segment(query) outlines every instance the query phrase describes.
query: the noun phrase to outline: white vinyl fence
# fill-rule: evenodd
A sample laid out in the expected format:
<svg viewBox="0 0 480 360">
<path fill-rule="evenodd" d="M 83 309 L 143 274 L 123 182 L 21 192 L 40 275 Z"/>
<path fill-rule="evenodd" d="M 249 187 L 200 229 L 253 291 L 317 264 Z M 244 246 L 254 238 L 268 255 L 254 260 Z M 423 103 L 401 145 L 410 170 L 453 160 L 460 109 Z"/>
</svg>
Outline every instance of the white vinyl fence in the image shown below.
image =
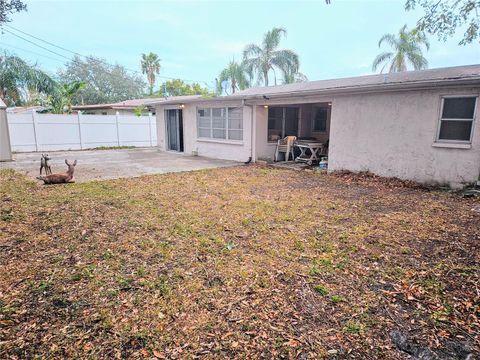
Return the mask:
<svg viewBox="0 0 480 360">
<path fill-rule="evenodd" d="M 24 114 L 12 114 L 7 114 L 12 151 L 17 152 L 47 151 L 88 149 L 105 146 L 129 146 L 148 147 L 157 145 L 156 121 L 154 116 L 116 115 L 92 115 L 76 114 L 72 115 L 54 114 L 40 114 L 36 113 Z"/>
</svg>

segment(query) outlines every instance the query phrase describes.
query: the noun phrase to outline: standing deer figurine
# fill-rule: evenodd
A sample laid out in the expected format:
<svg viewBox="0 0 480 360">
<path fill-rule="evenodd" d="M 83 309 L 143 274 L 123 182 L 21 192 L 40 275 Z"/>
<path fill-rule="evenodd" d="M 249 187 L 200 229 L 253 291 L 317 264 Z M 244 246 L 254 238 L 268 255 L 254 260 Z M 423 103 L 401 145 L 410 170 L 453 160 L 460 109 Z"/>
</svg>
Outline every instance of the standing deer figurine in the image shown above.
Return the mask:
<svg viewBox="0 0 480 360">
<path fill-rule="evenodd" d="M 47 155 L 49 154 L 42 154 L 41 160 L 40 171 L 40 177 L 42 174 L 42 170 L 44 170 L 46 175 L 52 174 L 51 166 L 48 163 L 49 159 L 50 160 L 52 159 Z"/>
<path fill-rule="evenodd" d="M 75 181 L 72 181 L 74 172 L 74 168 L 77 164 L 77 160 L 75 160 L 71 165 L 66 159 L 65 162 L 68 167 L 68 171 L 64 174 L 52 174 L 45 176 L 40 176 L 36 178 L 43 181 L 45 185 L 52 184 L 57 184 L 73 182 Z"/>
</svg>

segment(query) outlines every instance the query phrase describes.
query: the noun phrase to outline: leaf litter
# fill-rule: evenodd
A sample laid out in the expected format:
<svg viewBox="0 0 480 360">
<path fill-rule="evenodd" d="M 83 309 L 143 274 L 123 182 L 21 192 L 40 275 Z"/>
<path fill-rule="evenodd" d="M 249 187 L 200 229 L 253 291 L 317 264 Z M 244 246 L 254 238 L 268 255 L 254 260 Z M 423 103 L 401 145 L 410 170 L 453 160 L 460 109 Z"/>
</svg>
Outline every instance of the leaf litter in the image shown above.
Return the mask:
<svg viewBox="0 0 480 360">
<path fill-rule="evenodd" d="M 156 358 L 160 359 L 231 358 L 368 358 L 398 359 L 423 354 L 439 358 L 463 358 L 480 355 L 480 315 L 479 248 L 480 228 L 479 201 L 403 182 L 362 175 L 345 174 L 329 175 L 252 166 L 239 167 L 47 187 L 40 187 L 17 172 L 0 170 L 0 357 L 10 359 L 79 357 L 84 358 Z"/>
</svg>

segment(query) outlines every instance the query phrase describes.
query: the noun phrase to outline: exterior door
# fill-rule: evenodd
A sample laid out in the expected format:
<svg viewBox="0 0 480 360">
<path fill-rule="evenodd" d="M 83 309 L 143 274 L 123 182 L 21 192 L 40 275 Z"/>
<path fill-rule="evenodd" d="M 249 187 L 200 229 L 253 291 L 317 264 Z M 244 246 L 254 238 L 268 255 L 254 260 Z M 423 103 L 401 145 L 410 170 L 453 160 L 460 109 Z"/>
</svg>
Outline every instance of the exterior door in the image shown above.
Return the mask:
<svg viewBox="0 0 480 360">
<path fill-rule="evenodd" d="M 183 152 L 183 117 L 182 110 L 176 109 L 171 110 L 166 110 L 165 119 L 166 117 L 167 148 L 169 150 Z"/>
</svg>

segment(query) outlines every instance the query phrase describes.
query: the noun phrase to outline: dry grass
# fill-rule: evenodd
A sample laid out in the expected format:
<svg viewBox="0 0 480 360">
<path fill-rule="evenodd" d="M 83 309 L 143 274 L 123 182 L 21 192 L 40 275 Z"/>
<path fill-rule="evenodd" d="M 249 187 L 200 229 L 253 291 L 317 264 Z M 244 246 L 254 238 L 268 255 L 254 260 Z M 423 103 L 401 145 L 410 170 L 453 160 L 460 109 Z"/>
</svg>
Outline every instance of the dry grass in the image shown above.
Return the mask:
<svg viewBox="0 0 480 360">
<path fill-rule="evenodd" d="M 387 182 L 365 177 L 319 175 L 252 166 L 41 188 L 13 171 L 0 171 L 0 358 L 197 358 L 346 358 L 397 358 L 407 356 L 395 348 L 388 332 L 396 328 L 420 345 L 440 353 L 452 353 L 459 344 L 479 353 L 479 264 L 480 214 L 471 208 L 480 206 L 478 200 L 465 200 L 451 194 L 404 187 L 400 182 Z"/>
</svg>

